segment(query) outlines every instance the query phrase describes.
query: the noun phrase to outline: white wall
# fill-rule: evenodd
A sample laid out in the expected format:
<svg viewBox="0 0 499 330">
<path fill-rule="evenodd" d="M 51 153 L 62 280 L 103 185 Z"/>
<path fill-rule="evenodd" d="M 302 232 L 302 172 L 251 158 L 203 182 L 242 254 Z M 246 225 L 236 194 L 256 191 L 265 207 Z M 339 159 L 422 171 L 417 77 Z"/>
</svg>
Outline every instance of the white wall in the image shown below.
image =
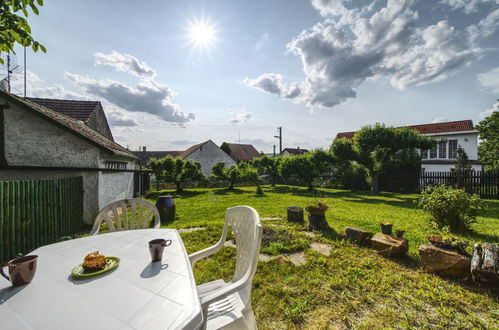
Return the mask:
<svg viewBox="0 0 499 330">
<path fill-rule="evenodd" d="M 423 168 L 425 172 L 449 172 L 456 167 L 455 166 L 454 164 L 422 164 L 422 170 Z M 472 169 L 476 171 L 481 171 L 482 169 L 482 165 L 478 165 L 475 164 L 471 165 Z"/>
<path fill-rule="evenodd" d="M 225 166 L 228 167 L 236 164 L 236 162 L 222 150 L 211 140 L 204 145 L 198 149 L 188 156 L 186 158 L 200 163 L 202 172 L 208 177 L 211 175 L 212 168 L 215 163 L 220 162 L 225 163 Z"/>
<path fill-rule="evenodd" d="M 469 132 L 471 133 L 452 134 L 448 134 L 426 135 L 436 139 L 457 140 L 458 146 L 461 146 L 465 151 L 467 155 L 469 160 L 478 160 L 478 132 Z"/>
<path fill-rule="evenodd" d="M 99 209 L 101 209 L 113 202 L 123 199 L 133 198 L 133 172 L 101 172 L 99 176 L 99 186 L 98 190 L 99 196 Z"/>
</svg>

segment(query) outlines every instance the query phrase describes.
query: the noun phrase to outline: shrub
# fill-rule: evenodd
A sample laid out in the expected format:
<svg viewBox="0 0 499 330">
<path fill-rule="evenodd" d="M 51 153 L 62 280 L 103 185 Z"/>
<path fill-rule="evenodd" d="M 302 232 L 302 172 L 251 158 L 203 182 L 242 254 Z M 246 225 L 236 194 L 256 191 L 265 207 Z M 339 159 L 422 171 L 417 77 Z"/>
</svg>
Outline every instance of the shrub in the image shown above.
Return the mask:
<svg viewBox="0 0 499 330">
<path fill-rule="evenodd" d="M 434 218 L 436 224 L 442 228 L 447 227 L 452 231 L 463 231 L 470 230 L 471 224 L 475 223 L 478 212 L 482 206 L 482 202 L 478 195 L 474 194 L 473 195 L 467 194 L 464 190 L 443 185 L 433 187 L 428 187 L 422 192 L 419 204 L 422 208 Z"/>
</svg>

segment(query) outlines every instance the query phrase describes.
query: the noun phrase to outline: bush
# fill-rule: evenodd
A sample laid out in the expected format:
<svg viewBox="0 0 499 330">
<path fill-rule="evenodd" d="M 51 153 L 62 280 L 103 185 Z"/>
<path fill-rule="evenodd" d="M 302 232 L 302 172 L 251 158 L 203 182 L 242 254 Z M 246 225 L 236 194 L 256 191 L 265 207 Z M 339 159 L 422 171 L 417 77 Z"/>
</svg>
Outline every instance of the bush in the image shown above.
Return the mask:
<svg viewBox="0 0 499 330">
<path fill-rule="evenodd" d="M 433 187 L 428 187 L 422 192 L 419 204 L 422 208 L 434 218 L 436 224 L 441 228 L 447 227 L 452 231 L 465 231 L 470 230 L 470 225 L 476 222 L 476 217 L 482 206 L 482 202 L 479 196 L 475 194 L 471 195 L 460 189 L 443 185 Z"/>
<path fill-rule="evenodd" d="M 369 185 L 367 181 L 367 175 L 366 171 L 364 167 L 355 162 L 351 162 L 348 166 L 345 166 L 338 168 L 334 175 L 333 179 L 333 183 L 336 187 L 344 189 L 359 190 L 369 190 Z"/>
</svg>

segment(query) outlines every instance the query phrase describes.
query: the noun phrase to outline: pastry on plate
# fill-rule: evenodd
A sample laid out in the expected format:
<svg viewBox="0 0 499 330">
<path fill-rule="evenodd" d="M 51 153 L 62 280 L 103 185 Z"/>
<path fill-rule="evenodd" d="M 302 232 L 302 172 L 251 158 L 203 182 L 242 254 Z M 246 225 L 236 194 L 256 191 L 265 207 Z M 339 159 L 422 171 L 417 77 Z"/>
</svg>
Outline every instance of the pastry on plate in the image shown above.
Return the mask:
<svg viewBox="0 0 499 330">
<path fill-rule="evenodd" d="M 106 265 L 106 260 L 104 255 L 99 254 L 99 251 L 94 251 L 85 256 L 84 263 L 83 261 L 83 266 L 85 270 L 95 270 L 104 269 Z"/>
</svg>

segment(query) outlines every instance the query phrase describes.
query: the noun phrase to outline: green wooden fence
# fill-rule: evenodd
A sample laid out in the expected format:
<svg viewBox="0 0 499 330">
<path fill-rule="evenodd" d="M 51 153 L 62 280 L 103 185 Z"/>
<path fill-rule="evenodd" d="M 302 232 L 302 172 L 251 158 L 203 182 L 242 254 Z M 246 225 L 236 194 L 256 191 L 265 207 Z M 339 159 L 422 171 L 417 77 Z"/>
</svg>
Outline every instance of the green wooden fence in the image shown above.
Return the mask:
<svg viewBox="0 0 499 330">
<path fill-rule="evenodd" d="M 5 261 L 14 257 L 19 253 L 26 253 L 40 246 L 55 242 L 58 238 L 76 233 L 83 225 L 83 182 L 82 177 L 69 178 L 54 180 L 0 181 L 0 261 Z"/>
</svg>

